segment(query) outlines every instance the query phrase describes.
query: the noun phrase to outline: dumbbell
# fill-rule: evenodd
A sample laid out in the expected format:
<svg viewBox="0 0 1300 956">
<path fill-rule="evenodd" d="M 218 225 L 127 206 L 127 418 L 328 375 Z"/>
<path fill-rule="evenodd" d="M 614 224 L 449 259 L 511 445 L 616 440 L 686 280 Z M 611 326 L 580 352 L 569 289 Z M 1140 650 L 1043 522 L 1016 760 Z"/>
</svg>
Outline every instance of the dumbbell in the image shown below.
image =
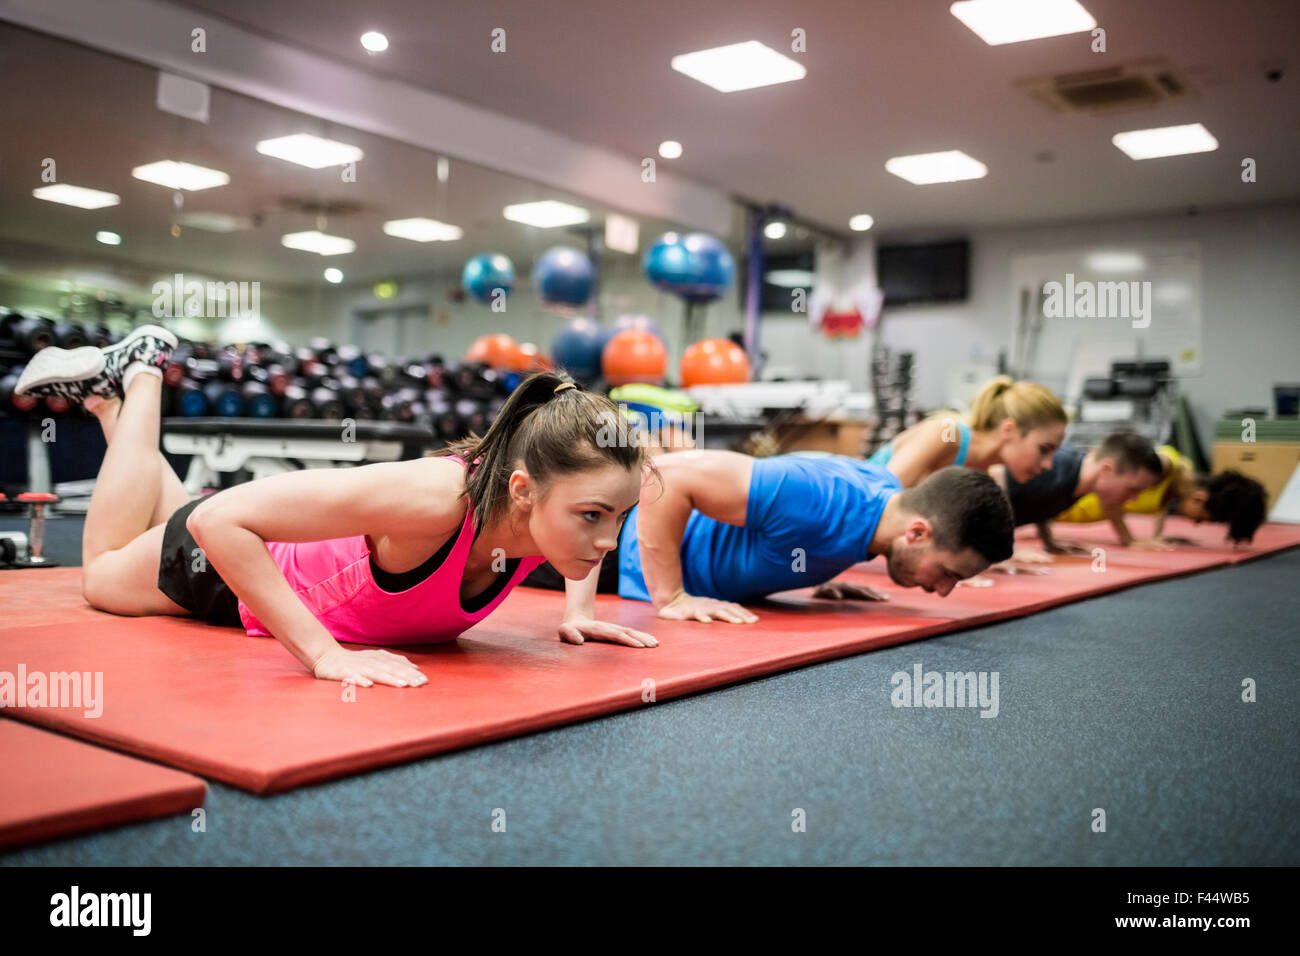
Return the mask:
<svg viewBox="0 0 1300 956">
<path fill-rule="evenodd" d="M 245 365 L 244 356 L 234 348 L 226 347 L 217 355 L 218 375 L 225 382 L 238 383 L 243 382 Z"/>
<path fill-rule="evenodd" d="M 316 418 L 316 409 L 306 391 L 301 385 L 294 383 L 287 386 L 284 393 L 281 411 L 281 417 L 298 420 Z"/>
<path fill-rule="evenodd" d="M 242 403 L 248 416 L 254 418 L 276 418 L 280 403 L 278 397 L 273 394 L 264 383 L 250 380 L 244 382 L 241 389 Z"/>
<path fill-rule="evenodd" d="M 285 389 L 292 380 L 283 367 L 277 364 L 268 366 L 256 365 L 245 366 L 245 380 L 260 383 L 265 386 L 270 393 L 277 398 L 283 395 Z"/>
<path fill-rule="evenodd" d="M 11 333 L 15 342 L 19 347 L 32 354 L 42 349 L 55 344 L 56 340 L 54 329 L 54 324 L 50 319 L 38 317 L 24 317 L 11 326 Z"/>
<path fill-rule="evenodd" d="M 183 417 L 203 417 L 208 414 L 209 402 L 201 383 L 189 378 L 185 378 L 178 384 L 175 399 L 175 407 L 177 414 Z"/>
<path fill-rule="evenodd" d="M 370 374 L 370 363 L 358 347 L 349 345 L 340 347 L 337 351 L 338 363 L 346 369 L 347 373 L 353 377 L 360 379 Z"/>
<path fill-rule="evenodd" d="M 315 408 L 315 417 L 331 421 L 338 421 L 348 416 L 347 409 L 336 388 L 327 384 L 315 388 L 309 392 L 309 397 Z M 327 383 L 337 384 L 336 380 L 326 379 Z"/>
<path fill-rule="evenodd" d="M 39 403 L 39 399 L 31 394 L 15 395 L 14 391 L 25 366 L 19 366 L 11 369 L 10 374 L 0 379 L 0 409 L 11 410 L 18 412 L 31 412 Z"/>
<path fill-rule="evenodd" d="M 314 337 L 309 342 L 309 347 L 317 362 L 327 367 L 338 364 L 339 360 L 338 352 L 330 340 L 323 337 Z"/>
<path fill-rule="evenodd" d="M 481 437 L 487 431 L 487 415 L 485 405 L 480 401 L 469 398 L 462 398 L 456 401 L 454 408 L 461 420 L 466 434 L 473 433 Z"/>
<path fill-rule="evenodd" d="M 28 505 L 30 521 L 26 554 L 18 554 L 12 562 L 13 567 L 23 568 L 58 567 L 57 563 L 44 556 L 43 551 L 44 539 L 45 507 L 59 500 L 58 495 L 36 492 L 26 492 L 18 495 L 17 500 Z"/>
<path fill-rule="evenodd" d="M 187 377 L 187 368 L 189 360 L 192 356 L 192 347 L 187 343 L 182 343 L 173 351 L 163 372 L 164 383 L 175 388 Z"/>
<path fill-rule="evenodd" d="M 68 320 L 64 320 L 55 324 L 54 329 L 56 344 L 60 347 L 66 349 L 78 348 L 87 345 L 88 339 L 84 327 L 79 323 Z"/>
<path fill-rule="evenodd" d="M 105 324 L 100 323 L 86 326 L 87 343 L 98 348 L 104 348 L 113 343 L 112 334 Z"/>
<path fill-rule="evenodd" d="M 241 417 L 244 412 L 244 404 L 239 385 L 231 382 L 217 380 L 209 382 L 203 386 L 203 392 L 208 402 L 212 413 L 220 417 Z"/>
</svg>

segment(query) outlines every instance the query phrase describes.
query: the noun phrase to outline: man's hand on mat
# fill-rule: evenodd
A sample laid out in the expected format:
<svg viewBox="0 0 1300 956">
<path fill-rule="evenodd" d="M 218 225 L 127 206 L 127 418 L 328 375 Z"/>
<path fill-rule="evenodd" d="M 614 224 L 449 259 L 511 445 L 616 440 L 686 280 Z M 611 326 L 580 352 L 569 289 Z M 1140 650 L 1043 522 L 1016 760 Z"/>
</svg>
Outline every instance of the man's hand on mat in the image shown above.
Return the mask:
<svg viewBox="0 0 1300 956">
<path fill-rule="evenodd" d="M 814 589 L 812 596 L 816 598 L 835 599 L 845 599 L 869 601 L 887 601 L 891 599 L 887 595 L 871 587 L 840 581 L 831 581 L 823 584 Z"/>
<path fill-rule="evenodd" d="M 661 619 L 676 620 L 691 620 L 707 623 L 718 621 L 733 623 L 753 623 L 759 620 L 757 616 L 739 604 L 710 598 L 690 595 L 683 592 L 659 610 L 658 615 Z"/>
<path fill-rule="evenodd" d="M 1049 553 L 1055 555 L 1090 555 L 1091 551 L 1085 547 L 1073 544 L 1061 542 L 1054 542 L 1050 545 L 1045 545 L 1045 550 Z"/>
<path fill-rule="evenodd" d="M 398 687 L 423 686 L 429 679 L 405 657 L 385 650 L 370 650 L 356 651 L 339 648 L 325 652 L 315 663 L 314 674 L 318 679 L 354 682 L 357 686 L 368 687 L 376 682 Z"/>
<path fill-rule="evenodd" d="M 1151 538 L 1149 539 L 1135 539 L 1129 543 L 1129 547 L 1134 549 L 1141 550 L 1168 551 L 1174 550 L 1174 544 L 1166 539 L 1158 538 Z"/>
<path fill-rule="evenodd" d="M 1041 564 L 1052 563 L 1054 559 L 1051 554 L 1044 550 L 1033 548 L 1021 548 L 1015 550 L 1009 561 L 1022 564 Z M 1003 565 L 1008 563 L 1003 561 Z"/>
<path fill-rule="evenodd" d="M 633 647 L 657 647 L 659 642 L 652 635 L 632 628 L 612 623 L 581 617 L 571 617 L 562 622 L 559 628 L 559 636 L 565 643 L 582 644 L 587 640 L 620 644 Z"/>
</svg>

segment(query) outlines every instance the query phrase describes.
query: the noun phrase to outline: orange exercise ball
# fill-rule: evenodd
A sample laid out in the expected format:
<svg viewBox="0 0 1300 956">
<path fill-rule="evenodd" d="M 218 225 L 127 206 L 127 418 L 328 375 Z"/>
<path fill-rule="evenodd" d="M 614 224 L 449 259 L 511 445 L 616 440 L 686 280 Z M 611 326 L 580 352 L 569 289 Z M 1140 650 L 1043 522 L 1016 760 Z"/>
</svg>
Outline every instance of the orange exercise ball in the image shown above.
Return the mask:
<svg viewBox="0 0 1300 956">
<path fill-rule="evenodd" d="M 514 370 L 524 372 L 550 371 L 554 369 L 554 365 L 535 343 L 522 343 L 517 348 L 515 357 L 516 363 Z"/>
<path fill-rule="evenodd" d="M 632 328 L 618 332 L 611 337 L 602 352 L 602 373 L 608 384 L 615 386 L 636 383 L 661 385 L 667 372 L 668 356 L 664 344 L 656 335 L 644 329 Z"/>
<path fill-rule="evenodd" d="M 688 347 L 683 355 L 680 366 L 681 387 L 687 388 L 697 385 L 731 384 L 749 382 L 751 372 L 749 360 L 744 350 L 729 339 L 715 338 L 700 341 Z"/>
<path fill-rule="evenodd" d="M 519 346 L 511 336 L 503 333 L 493 333 L 481 336 L 472 343 L 466 354 L 466 361 L 484 363 L 494 368 L 512 368 Z"/>
</svg>

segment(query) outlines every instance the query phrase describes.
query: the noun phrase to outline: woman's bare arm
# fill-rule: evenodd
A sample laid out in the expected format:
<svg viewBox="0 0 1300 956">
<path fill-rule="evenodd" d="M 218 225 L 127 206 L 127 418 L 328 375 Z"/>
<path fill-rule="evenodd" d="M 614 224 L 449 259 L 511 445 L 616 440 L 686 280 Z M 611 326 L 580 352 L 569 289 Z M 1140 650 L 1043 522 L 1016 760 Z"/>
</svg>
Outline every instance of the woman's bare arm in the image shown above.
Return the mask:
<svg viewBox="0 0 1300 956">
<path fill-rule="evenodd" d="M 361 534 L 397 536 L 450 534 L 463 519 L 465 504 L 459 496 L 463 486 L 463 468 L 447 459 L 419 459 L 414 461 L 376 464 L 346 469 L 314 469 L 272 476 L 228 489 L 195 507 L 186 524 L 211 566 L 277 639 L 313 674 L 324 655 L 343 649 L 298 597 L 266 548 L 266 541 L 304 542 L 349 537 Z"/>
</svg>

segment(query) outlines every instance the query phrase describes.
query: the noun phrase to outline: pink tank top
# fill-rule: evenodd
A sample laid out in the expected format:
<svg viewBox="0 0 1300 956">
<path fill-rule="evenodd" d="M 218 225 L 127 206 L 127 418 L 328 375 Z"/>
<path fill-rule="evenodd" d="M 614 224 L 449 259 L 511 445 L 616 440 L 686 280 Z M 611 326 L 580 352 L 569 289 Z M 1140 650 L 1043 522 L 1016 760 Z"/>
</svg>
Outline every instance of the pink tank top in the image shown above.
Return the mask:
<svg viewBox="0 0 1300 956">
<path fill-rule="evenodd" d="M 350 643 L 387 646 L 451 641 L 491 613 L 520 581 L 546 559 L 539 555 L 522 557 L 500 592 L 477 612 L 465 611 L 459 596 L 465 566 L 474 537 L 473 502 L 467 502 L 466 515 L 451 552 L 427 578 L 407 590 L 395 593 L 381 590 L 371 572 L 371 553 L 364 535 L 313 542 L 266 542 L 269 551 L 296 594 L 337 641 Z M 273 636 L 241 600 L 237 608 L 242 622 L 250 636 Z"/>
</svg>

